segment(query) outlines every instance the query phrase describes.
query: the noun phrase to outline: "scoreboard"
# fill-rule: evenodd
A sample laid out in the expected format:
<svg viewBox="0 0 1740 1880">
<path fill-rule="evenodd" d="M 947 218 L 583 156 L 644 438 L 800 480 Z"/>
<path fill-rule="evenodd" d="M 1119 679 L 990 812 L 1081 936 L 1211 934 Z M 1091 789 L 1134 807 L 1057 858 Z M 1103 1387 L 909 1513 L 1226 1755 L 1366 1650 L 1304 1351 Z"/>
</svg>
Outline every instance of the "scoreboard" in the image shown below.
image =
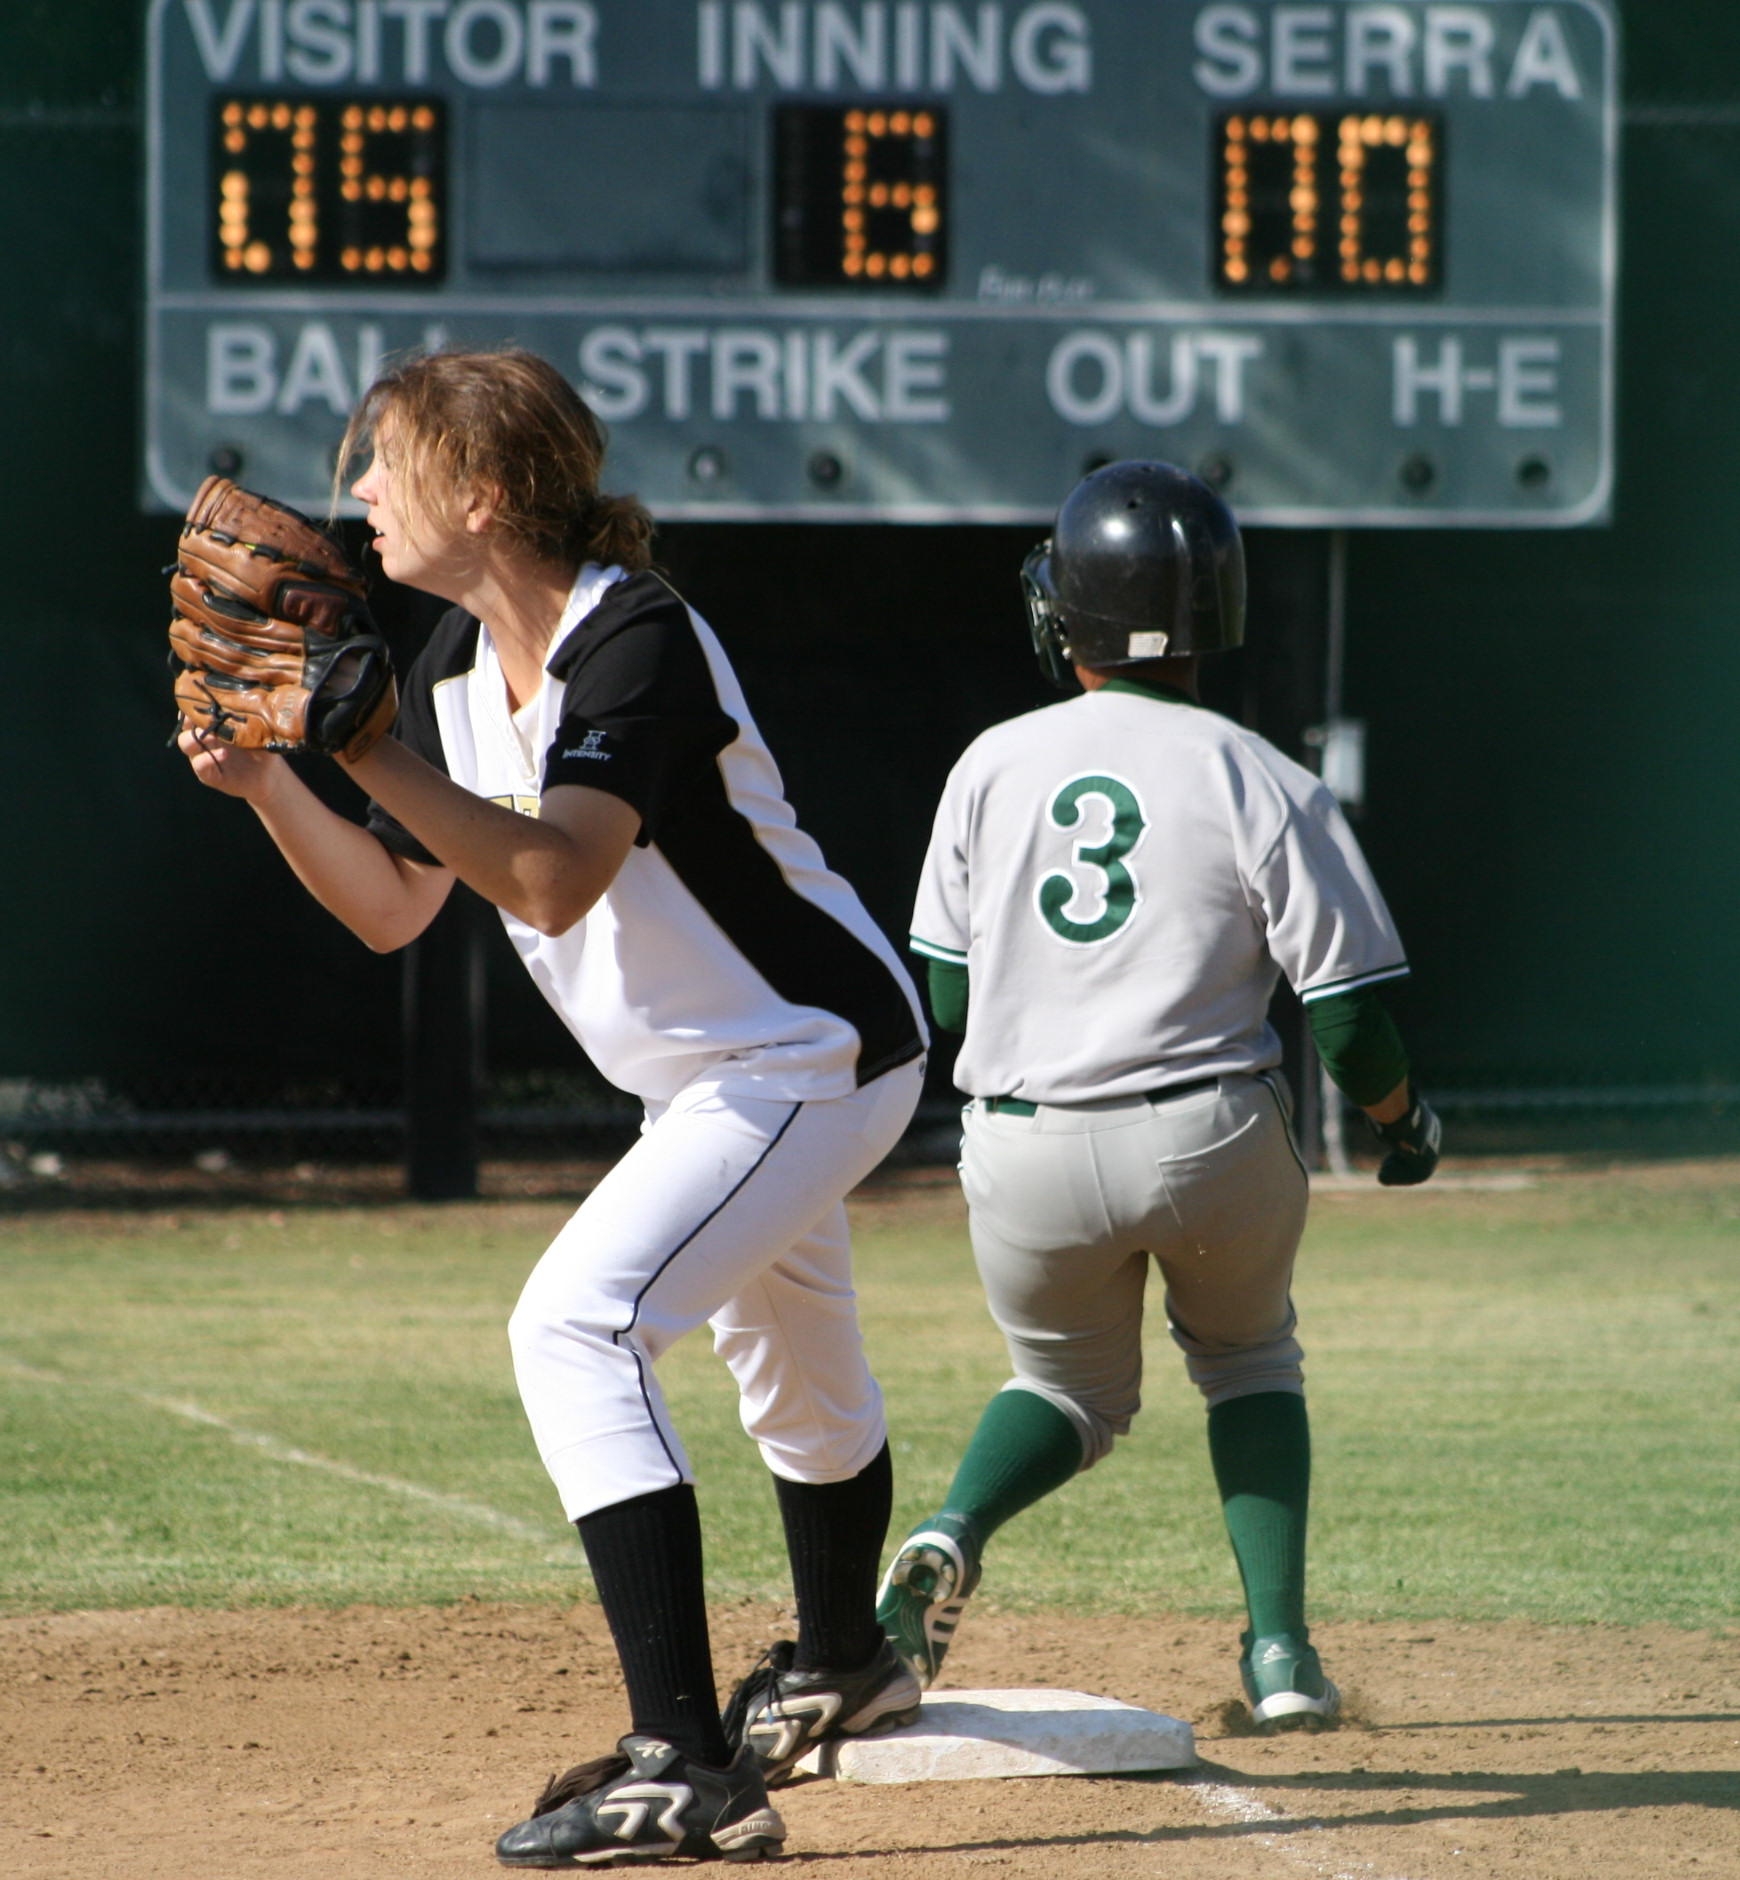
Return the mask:
<svg viewBox="0 0 1740 1880">
<path fill-rule="evenodd" d="M 665 518 L 1043 522 L 1084 468 L 1122 456 L 1162 457 L 1198 470 L 1253 524 L 1546 527 L 1603 521 L 1612 479 L 1618 29 L 1610 0 L 373 0 L 152 0 L 147 33 L 145 506 L 178 511 L 213 467 L 300 505 L 323 505 L 344 417 L 387 357 L 429 345 L 528 345 L 580 385 L 613 434 L 609 478 Z"/>
</svg>

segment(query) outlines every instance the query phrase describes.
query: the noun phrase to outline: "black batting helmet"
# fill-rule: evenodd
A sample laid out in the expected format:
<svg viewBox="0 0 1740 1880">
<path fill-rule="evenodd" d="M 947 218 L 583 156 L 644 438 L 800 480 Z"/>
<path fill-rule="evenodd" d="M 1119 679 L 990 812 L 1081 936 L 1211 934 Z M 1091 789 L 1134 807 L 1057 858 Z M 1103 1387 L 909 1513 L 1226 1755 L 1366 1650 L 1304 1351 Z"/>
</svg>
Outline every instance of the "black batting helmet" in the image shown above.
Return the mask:
<svg viewBox="0 0 1740 1880">
<path fill-rule="evenodd" d="M 1245 576 L 1241 536 L 1228 506 L 1198 477 L 1165 462 L 1129 460 L 1106 465 L 1083 478 L 1062 503 L 1050 537 L 1027 555 L 1022 571 L 1035 651 L 1044 672 L 1059 689 L 1071 688 L 1071 666 L 1116 667 L 1162 657 L 1216 652 L 1238 647 L 1244 638 Z"/>
</svg>

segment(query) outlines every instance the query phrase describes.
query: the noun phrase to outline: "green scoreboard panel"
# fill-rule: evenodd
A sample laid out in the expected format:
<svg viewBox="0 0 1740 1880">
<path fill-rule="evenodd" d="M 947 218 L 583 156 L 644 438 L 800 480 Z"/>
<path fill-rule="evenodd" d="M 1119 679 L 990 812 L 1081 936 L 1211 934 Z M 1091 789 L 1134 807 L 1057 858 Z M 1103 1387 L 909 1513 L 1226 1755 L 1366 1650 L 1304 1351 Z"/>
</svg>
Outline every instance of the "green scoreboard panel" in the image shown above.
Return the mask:
<svg viewBox="0 0 1740 1880">
<path fill-rule="evenodd" d="M 1162 457 L 1198 469 L 1254 524 L 1552 526 L 1603 520 L 1612 479 L 1617 22 L 1613 0 L 457 0 L 152 0 L 148 26 L 147 347 L 141 490 L 147 507 L 178 510 L 214 465 L 290 502 L 323 504 L 343 418 L 384 358 L 418 346 L 524 344 L 580 384 L 613 433 L 612 479 L 668 518 L 1044 521 L 1085 466 L 1121 456 Z"/>
</svg>

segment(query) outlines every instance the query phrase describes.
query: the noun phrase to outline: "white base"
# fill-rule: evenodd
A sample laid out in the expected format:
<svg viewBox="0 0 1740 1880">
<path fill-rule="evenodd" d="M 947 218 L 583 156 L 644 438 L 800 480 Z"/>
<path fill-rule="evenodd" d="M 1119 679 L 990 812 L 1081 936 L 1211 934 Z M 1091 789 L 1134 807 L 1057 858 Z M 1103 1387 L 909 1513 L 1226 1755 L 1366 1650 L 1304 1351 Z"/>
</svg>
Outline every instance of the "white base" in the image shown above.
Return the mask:
<svg viewBox="0 0 1740 1880">
<path fill-rule="evenodd" d="M 927 1692 L 918 1720 L 884 1735 L 866 1739 L 839 1738 L 817 1746 L 797 1764 L 798 1771 L 851 1782 L 880 1783 L 1149 1772 L 1195 1766 L 1194 1733 L 1186 1722 L 1113 1699 L 1077 1691 L 1041 1689 Z"/>
</svg>

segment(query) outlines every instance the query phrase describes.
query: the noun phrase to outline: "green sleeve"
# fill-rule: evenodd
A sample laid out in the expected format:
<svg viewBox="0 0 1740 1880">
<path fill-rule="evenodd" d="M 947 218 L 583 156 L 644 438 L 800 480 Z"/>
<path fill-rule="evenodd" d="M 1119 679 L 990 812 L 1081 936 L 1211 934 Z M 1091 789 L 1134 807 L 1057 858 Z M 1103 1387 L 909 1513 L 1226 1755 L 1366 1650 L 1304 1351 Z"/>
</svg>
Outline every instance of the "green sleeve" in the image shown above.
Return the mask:
<svg viewBox="0 0 1740 1880">
<path fill-rule="evenodd" d="M 1378 1102 L 1407 1077 L 1410 1063 L 1396 1027 L 1376 988 L 1365 988 L 1310 1001 L 1307 1010 L 1319 1055 L 1331 1078 L 1353 1103 L 1362 1107 Z"/>
<path fill-rule="evenodd" d="M 966 1028 L 969 992 L 969 971 L 964 963 L 947 962 L 928 956 L 928 993 L 932 1015 L 939 1028 L 964 1034 Z"/>
</svg>

